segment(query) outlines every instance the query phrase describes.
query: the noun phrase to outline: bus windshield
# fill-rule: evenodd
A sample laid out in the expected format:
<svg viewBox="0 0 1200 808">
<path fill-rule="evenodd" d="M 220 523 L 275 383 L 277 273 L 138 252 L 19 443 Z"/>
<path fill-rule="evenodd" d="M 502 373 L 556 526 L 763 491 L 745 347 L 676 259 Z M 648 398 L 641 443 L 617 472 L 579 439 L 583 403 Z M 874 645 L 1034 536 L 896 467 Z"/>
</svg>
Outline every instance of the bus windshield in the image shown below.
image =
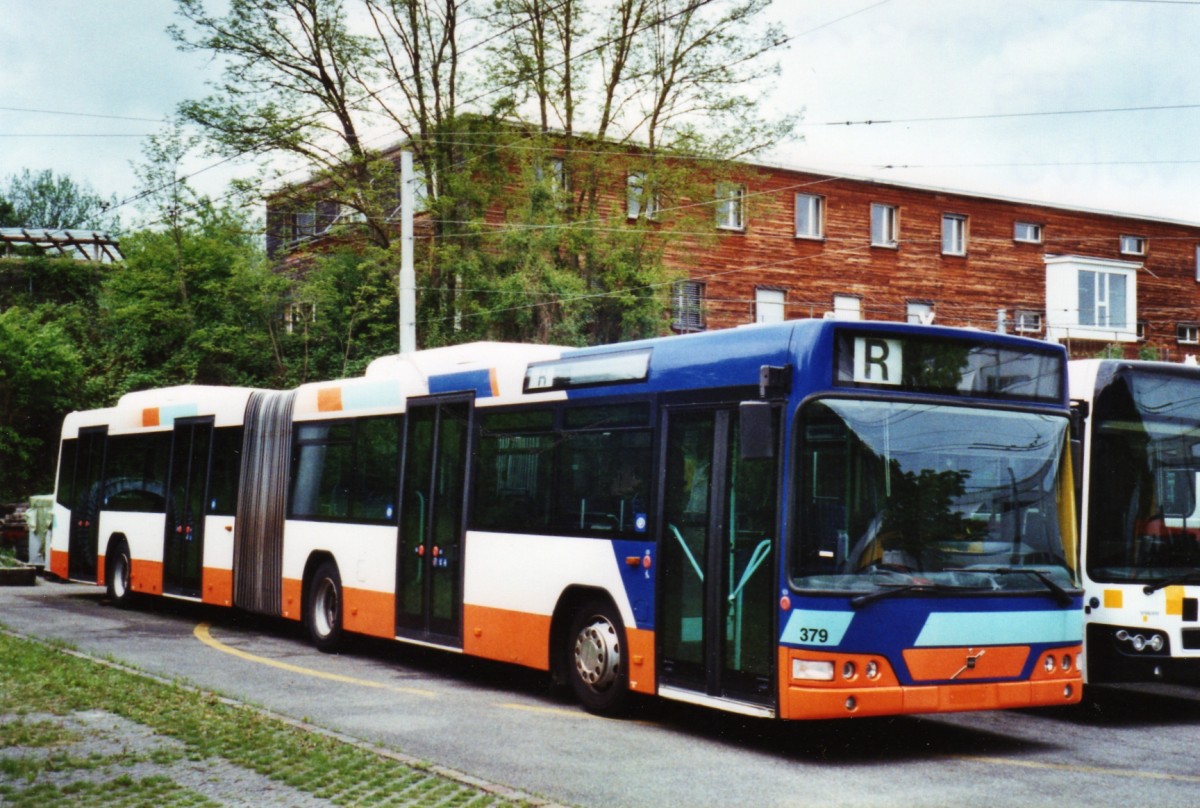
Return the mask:
<svg viewBox="0 0 1200 808">
<path fill-rule="evenodd" d="M 909 588 L 929 586 L 988 590 L 1053 591 L 1060 597 L 1075 581 L 1061 533 L 1074 531 L 1069 465 L 1063 462 L 1068 422 L 1062 417 L 919 402 L 825 399 L 806 406 L 799 429 L 798 517 L 791 557 L 794 584 L 805 589 L 862 591 L 891 586 Z"/>
<path fill-rule="evenodd" d="M 1085 563 L 1091 578 L 1098 581 L 1160 583 L 1200 569 L 1200 508 L 1197 504 L 1197 483 L 1200 476 L 1200 380 L 1179 375 L 1128 369 L 1117 376 L 1096 399 L 1093 412 L 1088 539 Z"/>
</svg>

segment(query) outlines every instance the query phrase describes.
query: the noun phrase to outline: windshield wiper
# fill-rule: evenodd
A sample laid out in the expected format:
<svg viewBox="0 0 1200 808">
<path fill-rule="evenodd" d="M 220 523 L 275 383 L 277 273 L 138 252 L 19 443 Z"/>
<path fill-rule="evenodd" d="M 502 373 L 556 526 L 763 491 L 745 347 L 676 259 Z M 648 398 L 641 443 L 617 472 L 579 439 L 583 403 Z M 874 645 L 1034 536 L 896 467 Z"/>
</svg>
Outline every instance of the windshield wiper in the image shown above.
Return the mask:
<svg viewBox="0 0 1200 808">
<path fill-rule="evenodd" d="M 858 609 L 865 605 L 874 601 L 891 597 L 905 592 L 916 591 L 957 591 L 966 589 L 966 587 L 955 586 L 933 582 L 926 579 L 900 585 L 884 586 L 876 590 L 852 597 L 849 602 L 852 608 Z"/>
<path fill-rule="evenodd" d="M 1035 577 L 1049 590 L 1060 604 L 1067 605 L 1071 603 L 1073 599 L 1072 595 L 1064 588 L 1041 571 L 1033 568 L 1015 567 L 970 567 L 968 568 L 953 568 L 945 570 L 951 572 L 961 572 L 1005 575 L 1012 574 L 1023 574 Z"/>
<path fill-rule="evenodd" d="M 1192 580 L 1200 580 L 1200 568 L 1196 568 L 1174 576 L 1161 579 L 1152 584 L 1148 584 L 1143 587 L 1144 594 L 1151 594 L 1160 589 L 1179 584 Z"/>
</svg>

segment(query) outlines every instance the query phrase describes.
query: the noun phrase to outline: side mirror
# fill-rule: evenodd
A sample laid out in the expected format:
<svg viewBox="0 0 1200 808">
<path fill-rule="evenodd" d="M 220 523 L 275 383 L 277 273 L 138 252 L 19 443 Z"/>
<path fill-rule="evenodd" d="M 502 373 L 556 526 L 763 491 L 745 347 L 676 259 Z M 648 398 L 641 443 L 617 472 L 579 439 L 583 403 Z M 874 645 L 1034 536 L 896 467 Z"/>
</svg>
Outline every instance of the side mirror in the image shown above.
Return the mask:
<svg viewBox="0 0 1200 808">
<path fill-rule="evenodd" d="M 775 457 L 777 445 L 775 408 L 769 403 L 758 401 L 744 401 L 739 404 L 739 427 L 740 459 L 747 460 L 770 459 Z"/>
</svg>

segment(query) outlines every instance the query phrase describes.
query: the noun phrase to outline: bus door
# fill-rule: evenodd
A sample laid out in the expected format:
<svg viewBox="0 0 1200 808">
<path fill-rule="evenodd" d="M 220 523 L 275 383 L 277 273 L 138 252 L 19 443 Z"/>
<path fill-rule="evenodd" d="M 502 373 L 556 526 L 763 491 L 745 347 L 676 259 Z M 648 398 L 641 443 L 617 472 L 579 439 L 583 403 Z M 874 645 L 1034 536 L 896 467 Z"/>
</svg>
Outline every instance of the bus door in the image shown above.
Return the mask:
<svg viewBox="0 0 1200 808">
<path fill-rule="evenodd" d="M 201 597 L 204 531 L 213 425 L 212 420 L 196 421 L 176 421 L 173 433 L 173 447 L 166 508 L 166 530 L 164 543 L 163 592 L 188 597 Z"/>
<path fill-rule="evenodd" d="M 457 646 L 461 644 L 462 559 L 470 426 L 474 399 L 460 396 L 426 401 L 408 406 L 405 422 L 406 435 L 401 488 L 401 512 L 397 580 L 397 635 Z"/>
<path fill-rule="evenodd" d="M 777 565 L 778 458 L 746 460 L 740 458 L 737 409 L 724 408 L 711 410 L 675 410 L 667 413 L 663 502 L 663 529 L 659 550 L 657 630 L 661 645 L 659 681 L 665 686 L 703 696 L 766 706 L 773 703 L 775 690 L 774 571 Z"/>
<path fill-rule="evenodd" d="M 68 575 L 72 580 L 97 581 L 97 562 L 99 527 L 99 515 L 104 503 L 104 470 L 107 429 L 101 428 L 81 430 L 77 441 L 72 486 L 71 518 L 68 539 Z"/>
</svg>

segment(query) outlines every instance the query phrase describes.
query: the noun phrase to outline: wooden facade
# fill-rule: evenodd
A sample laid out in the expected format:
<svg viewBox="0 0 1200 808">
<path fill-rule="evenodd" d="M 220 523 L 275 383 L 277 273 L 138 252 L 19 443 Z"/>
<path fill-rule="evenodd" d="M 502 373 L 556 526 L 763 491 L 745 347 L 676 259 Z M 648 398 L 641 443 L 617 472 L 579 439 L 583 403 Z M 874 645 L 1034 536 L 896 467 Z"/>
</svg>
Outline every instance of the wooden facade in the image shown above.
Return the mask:
<svg viewBox="0 0 1200 808">
<path fill-rule="evenodd" d="M 675 330 L 727 328 L 763 319 L 837 316 L 875 320 L 929 320 L 944 325 L 1004 330 L 1067 343 L 1072 356 L 1093 356 L 1102 351 L 1178 362 L 1200 351 L 1200 225 L 1105 212 L 1084 210 L 760 165 L 740 164 L 716 178 L 699 167 L 689 182 L 690 194 L 663 201 L 648 226 L 667 232 L 678 223 L 675 211 L 688 211 L 687 222 L 668 243 L 666 259 L 690 279 L 677 286 L 670 323 Z M 610 189 L 602 199 L 611 221 L 634 226 L 627 209 L 628 174 L 638 166 L 637 156 L 607 163 Z M 887 206 L 894 230 L 891 244 L 872 243 L 872 206 Z M 270 247 L 279 262 L 294 265 L 297 256 L 281 249 L 277 231 Z M 797 234 L 797 206 L 807 214 L 809 231 Z M 731 184 L 740 193 L 717 202 L 717 192 L 728 194 Z M 268 207 L 268 223 L 285 218 Z M 310 238 L 298 250 L 312 249 Z"/>
</svg>

